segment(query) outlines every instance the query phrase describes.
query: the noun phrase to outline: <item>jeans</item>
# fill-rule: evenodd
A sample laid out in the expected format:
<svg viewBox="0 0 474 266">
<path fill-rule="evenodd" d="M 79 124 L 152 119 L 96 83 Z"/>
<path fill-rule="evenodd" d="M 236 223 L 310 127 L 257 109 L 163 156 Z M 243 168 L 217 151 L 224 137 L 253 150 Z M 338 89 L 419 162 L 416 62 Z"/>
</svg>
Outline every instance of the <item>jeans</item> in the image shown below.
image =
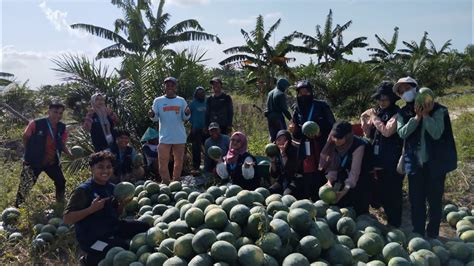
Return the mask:
<svg viewBox="0 0 474 266">
<path fill-rule="evenodd" d="M 192 151 L 193 169 L 195 170 L 199 170 L 201 162 L 201 159 L 202 147 L 206 138 L 204 134 L 203 129 L 192 129 L 191 133 L 190 138 L 192 145 Z"/>
</svg>

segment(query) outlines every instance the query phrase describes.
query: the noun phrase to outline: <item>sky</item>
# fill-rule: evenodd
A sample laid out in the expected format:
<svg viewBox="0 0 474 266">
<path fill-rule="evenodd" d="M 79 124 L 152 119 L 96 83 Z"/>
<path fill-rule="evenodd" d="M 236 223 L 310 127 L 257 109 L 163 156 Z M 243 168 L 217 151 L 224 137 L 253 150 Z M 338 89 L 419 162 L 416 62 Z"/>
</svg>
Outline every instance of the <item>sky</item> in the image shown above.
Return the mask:
<svg viewBox="0 0 474 266">
<path fill-rule="evenodd" d="M 282 19 L 280 26 L 274 35 L 274 42 L 296 30 L 314 37 L 316 25 L 324 25 L 329 9 L 333 10 L 333 24 L 343 24 L 352 19 L 352 24 L 344 35 L 346 43 L 355 37 L 364 36 L 368 37 L 369 47 L 379 47 L 375 39 L 374 34 L 390 41 L 395 26 L 399 27 L 399 49 L 404 47 L 401 41 L 419 41 L 426 30 L 438 49 L 448 40 L 452 40 L 451 48 L 463 51 L 466 46 L 473 43 L 473 0 L 167 0 L 164 9 L 171 17 L 168 27 L 186 19 L 197 19 L 207 32 L 218 35 L 222 41 L 220 45 L 209 42 L 191 42 L 171 47 L 178 50 L 189 48 L 206 51 L 207 67 L 219 67 L 218 62 L 227 57 L 222 51 L 227 48 L 244 44 L 240 29 L 250 31 L 254 28 L 257 15 L 262 14 L 267 29 L 280 18 Z M 81 55 L 93 59 L 99 50 L 114 43 L 81 31 L 72 29 L 68 26 L 75 23 L 85 23 L 112 29 L 114 20 L 122 16 L 121 10 L 112 5 L 109 0 L 0 0 L 1 17 L 0 28 L 0 72 L 14 73 L 16 81 L 23 82 L 28 81 L 29 86 L 34 89 L 44 85 L 57 84 L 63 82 L 58 72 L 54 71 L 55 65 L 51 60 L 57 58 L 66 53 Z M 348 57 L 353 60 L 367 60 L 369 53 L 364 48 L 354 50 L 354 54 Z M 120 59 L 101 59 L 100 63 L 112 69 L 118 66 Z M 294 54 L 296 65 L 309 63 L 310 56 Z M 159 0 L 152 0 L 156 9 Z"/>
</svg>

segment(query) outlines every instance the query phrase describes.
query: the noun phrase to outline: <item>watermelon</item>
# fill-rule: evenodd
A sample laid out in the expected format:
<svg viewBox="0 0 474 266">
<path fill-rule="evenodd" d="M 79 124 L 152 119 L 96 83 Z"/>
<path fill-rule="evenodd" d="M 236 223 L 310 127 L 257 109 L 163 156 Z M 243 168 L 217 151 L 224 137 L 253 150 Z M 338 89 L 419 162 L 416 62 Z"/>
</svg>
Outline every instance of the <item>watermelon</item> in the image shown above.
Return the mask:
<svg viewBox="0 0 474 266">
<path fill-rule="evenodd" d="M 353 248 L 355 249 L 351 249 L 351 251 L 352 257 L 354 262 L 360 262 L 367 263 L 369 260 L 369 256 L 366 252 L 366 251 L 360 248 Z"/>
<path fill-rule="evenodd" d="M 282 246 L 282 244 L 281 240 L 278 235 L 274 233 L 269 232 L 264 234 L 254 243 L 264 251 L 264 253 L 268 254 L 272 256 L 278 256 L 279 253 Z"/>
<path fill-rule="evenodd" d="M 300 253 L 293 253 L 291 254 L 290 254 L 283 260 L 282 265 L 285 266 L 309 266 L 310 264 L 307 258 Z"/>
<path fill-rule="evenodd" d="M 383 240 L 379 235 L 375 233 L 370 232 L 364 234 L 359 238 L 357 242 L 357 246 L 365 250 L 369 256 L 374 256 L 378 254 L 383 250 L 384 244 Z"/>
<path fill-rule="evenodd" d="M 413 264 L 410 261 L 405 258 L 401 257 L 394 257 L 388 262 L 388 266 L 410 266 Z"/>
<path fill-rule="evenodd" d="M 11 207 L 4 209 L 1 214 L 1 217 L 4 225 L 12 225 L 17 223 L 20 216 L 20 212 L 17 208 Z"/>
<path fill-rule="evenodd" d="M 288 223 L 292 229 L 293 229 L 297 232 L 302 233 L 306 233 L 310 228 L 313 222 L 312 221 L 310 214 L 307 210 L 300 208 L 294 208 L 296 209 L 291 209 L 288 215 Z"/>
<path fill-rule="evenodd" d="M 309 212 L 311 219 L 314 219 L 316 217 L 317 211 L 316 207 L 315 207 L 311 201 L 307 199 L 302 199 L 304 200 L 299 200 L 292 203 L 289 209 L 300 208 L 307 210 Z M 283 198 L 286 196 L 282 197 L 282 200 L 283 202 Z"/>
<path fill-rule="evenodd" d="M 85 148 L 84 150 L 81 146 L 75 145 L 77 146 L 73 146 L 70 150 L 71 154 L 72 154 L 73 158 L 79 158 L 84 157 L 86 152 L 85 153 Z"/>
<path fill-rule="evenodd" d="M 432 249 L 433 252 L 440 260 L 441 265 L 445 265 L 448 261 L 450 257 L 450 254 L 448 250 L 443 246 L 433 246 Z"/>
<path fill-rule="evenodd" d="M 253 204 L 254 200 L 253 194 L 249 191 L 247 190 L 243 190 L 239 192 L 238 192 L 236 196 L 240 204 L 243 204 L 247 206 L 251 206 Z"/>
<path fill-rule="evenodd" d="M 232 185 L 228 187 L 226 191 L 225 196 L 228 198 L 235 196 L 241 191 L 242 191 L 242 188 L 240 186 L 236 185 Z"/>
<path fill-rule="evenodd" d="M 208 148 L 207 153 L 208 157 L 214 160 L 218 160 L 222 158 L 223 154 L 223 150 L 220 147 L 216 146 L 212 146 Z"/>
<path fill-rule="evenodd" d="M 249 245 L 249 244 L 251 245 L 255 243 L 250 238 L 246 237 L 240 237 L 236 240 L 235 245 L 236 249 L 238 249 L 239 251 L 240 247 L 241 247 L 245 245 Z"/>
<path fill-rule="evenodd" d="M 174 256 L 173 252 L 174 246 L 176 239 L 170 238 L 166 238 L 161 242 L 159 247 L 158 247 L 157 251 L 164 254 L 169 257 L 170 257 Z"/>
<path fill-rule="evenodd" d="M 228 222 L 225 227 L 224 226 L 223 232 L 229 232 L 233 234 L 236 238 L 240 237 L 242 233 L 242 230 L 240 226 L 235 222 Z"/>
<path fill-rule="evenodd" d="M 268 189 L 263 187 L 260 187 L 254 190 L 259 193 L 265 198 L 269 196 L 270 194 L 270 193 Z"/>
<path fill-rule="evenodd" d="M 63 220 L 62 219 L 57 217 L 55 217 L 51 218 L 48 222 L 48 224 L 55 225 L 53 226 L 58 227 L 63 224 Z"/>
<path fill-rule="evenodd" d="M 265 145 L 265 154 L 269 157 L 274 157 L 278 155 L 280 151 L 277 145 L 273 143 L 272 143 Z"/>
<path fill-rule="evenodd" d="M 320 131 L 319 125 L 316 122 L 312 121 L 306 121 L 302 126 L 302 131 L 305 136 L 309 138 L 312 138 L 318 135 L 319 135 Z"/>
<path fill-rule="evenodd" d="M 462 219 L 462 215 L 458 212 L 450 212 L 449 214 L 448 212 L 447 218 L 446 218 L 449 224 L 453 227 L 455 227 L 456 223 Z"/>
<path fill-rule="evenodd" d="M 169 223 L 168 232 L 169 237 L 176 238 L 185 234 L 190 233 L 191 230 L 190 229 L 186 223 L 187 222 L 180 220 L 179 220 Z"/>
<path fill-rule="evenodd" d="M 199 254 L 194 257 L 190 260 L 188 265 L 191 266 L 202 266 L 213 265 L 213 261 L 211 256 L 205 253 L 203 254 Z"/>
<path fill-rule="evenodd" d="M 273 215 L 273 219 L 280 219 L 286 222 L 287 222 L 287 220 L 288 212 L 286 211 L 278 211 Z"/>
<path fill-rule="evenodd" d="M 163 263 L 163 266 L 186 266 L 188 265 L 186 260 L 177 256 L 173 256 L 175 257 L 171 257 Z"/>
<path fill-rule="evenodd" d="M 119 251 L 113 258 L 113 265 L 116 266 L 127 266 L 131 263 L 137 260 L 136 254 L 131 251 L 125 250 L 121 251 Z"/>
<path fill-rule="evenodd" d="M 15 242 L 20 240 L 23 239 L 23 235 L 19 232 L 15 232 L 11 233 L 8 237 L 8 241 L 10 241 Z M 51 234 L 47 233 L 41 233 L 44 234 L 48 234 L 52 236 Z M 54 237 L 53 238 L 54 240 Z"/>
<path fill-rule="evenodd" d="M 192 234 L 186 234 L 176 239 L 174 243 L 173 250 L 174 254 L 179 257 L 188 260 L 195 256 L 194 251 L 192 246 L 192 242 L 194 235 Z"/>
<path fill-rule="evenodd" d="M 237 204 L 231 209 L 229 217 L 231 221 L 235 222 L 240 225 L 243 226 L 244 226 L 247 224 L 248 218 L 250 215 L 250 209 L 245 205 L 241 204 Z"/>
<path fill-rule="evenodd" d="M 257 246 L 249 244 L 246 244 L 239 248 L 238 253 L 238 259 L 241 265 L 263 265 L 264 261 L 264 253 L 261 248 Z"/>
<path fill-rule="evenodd" d="M 298 252 L 304 255 L 310 261 L 316 261 L 319 257 L 321 253 L 322 248 L 321 247 L 320 241 L 315 237 L 311 235 L 309 235 L 304 237 L 299 241 Z"/>
<path fill-rule="evenodd" d="M 235 246 L 236 238 L 233 233 L 229 232 L 222 232 L 218 234 L 216 238 L 220 241 L 225 241 Z"/>
<path fill-rule="evenodd" d="M 258 212 L 250 215 L 248 219 L 247 225 L 245 228 L 245 235 L 255 240 L 259 238 L 261 234 L 261 233 L 266 232 L 269 230 L 269 221 L 267 215 L 264 213 Z"/>
<path fill-rule="evenodd" d="M 140 246 L 146 245 L 146 233 L 139 233 L 135 235 L 130 242 L 130 247 L 129 249 L 134 252 L 136 252 Z"/>
<path fill-rule="evenodd" d="M 216 241 L 213 245 L 212 243 L 210 254 L 212 258 L 216 261 L 222 261 L 230 263 L 232 263 L 236 261 L 238 257 L 238 254 L 236 248 L 231 244 L 225 241 Z"/>
<path fill-rule="evenodd" d="M 135 194 L 135 188 L 133 184 L 129 182 L 121 182 L 116 185 L 115 186 L 114 191 L 114 195 L 119 201 L 126 202 L 132 199 L 134 199 L 133 198 Z"/>
<path fill-rule="evenodd" d="M 401 230 L 394 228 L 395 229 L 391 229 L 386 235 L 386 238 L 388 242 L 396 242 L 403 246 L 405 246 L 407 241 L 405 235 Z"/>
<path fill-rule="evenodd" d="M 346 235 L 337 235 L 337 241 L 338 243 L 343 245 L 349 248 L 350 249 L 352 249 L 356 247 L 353 240 L 348 236 Z"/>
<path fill-rule="evenodd" d="M 219 230 L 224 228 L 228 221 L 228 219 L 227 215 L 225 211 L 219 208 L 214 208 L 209 211 L 205 216 L 205 220 L 204 221 L 207 227 L 211 229 L 217 229 Z"/>
<path fill-rule="evenodd" d="M 277 266 L 279 265 L 277 260 L 273 257 L 267 254 L 264 254 L 264 264 L 262 265 L 267 266 Z"/>
<path fill-rule="evenodd" d="M 209 250 L 214 242 L 216 242 L 217 238 L 216 239 L 216 234 L 213 230 L 205 228 L 196 233 L 193 238 L 191 243 L 192 245 L 193 250 L 198 254 L 205 253 Z"/>
<path fill-rule="evenodd" d="M 352 264 L 352 254 L 350 249 L 343 245 L 339 244 L 336 244 L 330 248 L 327 252 L 326 256 L 328 261 L 333 265 L 348 265 Z"/>
<path fill-rule="evenodd" d="M 413 265 L 421 265 L 440 266 L 441 264 L 439 259 L 432 251 L 425 249 L 421 249 L 419 250 L 414 252 L 410 254 L 410 259 Z"/>
<path fill-rule="evenodd" d="M 460 237 L 461 239 L 466 242 L 473 243 L 474 243 L 474 230 L 468 230 L 464 232 L 460 235 Z"/>
<path fill-rule="evenodd" d="M 335 243 L 335 239 L 334 235 L 331 231 L 327 224 L 325 222 L 315 221 L 317 222 L 313 223 L 311 227 L 310 226 L 309 234 L 314 236 L 320 241 L 322 249 L 328 249 Z"/>
<path fill-rule="evenodd" d="M 435 96 L 432 90 L 428 88 L 424 87 L 422 89 L 421 87 L 417 94 L 415 100 L 415 104 L 419 106 L 423 106 L 425 104 L 433 103 Z"/>
<path fill-rule="evenodd" d="M 356 229 L 356 224 L 354 220 L 352 218 L 348 217 L 341 217 L 337 222 L 336 228 L 339 233 L 344 235 L 351 236 L 355 233 Z"/>
<path fill-rule="evenodd" d="M 422 249 L 430 250 L 431 248 L 431 246 L 428 241 L 420 237 L 415 237 L 411 239 L 408 244 L 408 249 L 409 253 L 411 253 L 419 250 Z"/>
<path fill-rule="evenodd" d="M 157 227 L 151 227 L 146 233 L 146 235 L 145 240 L 147 245 L 151 247 L 155 247 L 159 246 L 162 241 L 166 238 L 166 236 L 163 231 L 159 228 Z"/>
<path fill-rule="evenodd" d="M 280 238 L 282 242 L 286 243 L 290 237 L 291 233 L 291 231 L 290 227 L 287 223 L 286 221 L 274 217 L 270 223 L 270 231 L 278 235 Z"/>
<path fill-rule="evenodd" d="M 320 187 L 319 192 L 319 198 L 328 204 L 335 204 L 336 200 L 336 193 L 333 188 L 327 185 L 324 185 Z"/>
<path fill-rule="evenodd" d="M 159 193 L 160 191 L 160 185 L 157 183 L 152 181 L 152 182 L 147 183 L 144 187 L 145 191 L 150 195 Z"/>
<path fill-rule="evenodd" d="M 39 234 L 36 237 L 36 239 L 41 239 L 45 241 L 45 242 L 49 242 L 50 243 L 54 241 L 54 237 L 53 234 L 52 234 L 48 232 L 43 232 Z"/>
<path fill-rule="evenodd" d="M 383 249 L 382 252 L 385 262 L 387 262 L 388 263 L 392 258 L 397 257 L 401 257 L 407 259 L 409 258 L 408 254 L 399 243 L 393 242 L 392 243 L 388 243 Z"/>
<path fill-rule="evenodd" d="M 115 255 L 121 251 L 124 251 L 124 248 L 120 247 L 116 246 L 118 247 L 113 247 L 107 251 L 105 258 L 108 261 L 112 262 L 113 259 Z"/>
<path fill-rule="evenodd" d="M 191 208 L 187 210 L 184 218 L 187 225 L 190 227 L 196 228 L 203 224 L 204 224 L 204 212 L 200 209 L 196 207 L 191 207 Z"/>
</svg>

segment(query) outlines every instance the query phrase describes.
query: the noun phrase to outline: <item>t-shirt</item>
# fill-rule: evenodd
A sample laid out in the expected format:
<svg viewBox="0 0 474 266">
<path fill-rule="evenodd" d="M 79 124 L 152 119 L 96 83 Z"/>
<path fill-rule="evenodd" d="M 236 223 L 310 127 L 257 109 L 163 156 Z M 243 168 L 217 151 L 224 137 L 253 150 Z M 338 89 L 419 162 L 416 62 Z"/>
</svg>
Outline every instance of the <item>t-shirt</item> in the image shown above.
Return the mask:
<svg viewBox="0 0 474 266">
<path fill-rule="evenodd" d="M 49 133 L 49 129 L 46 135 L 46 142 L 45 153 L 42 165 L 50 165 L 55 164 L 56 160 L 56 144 L 52 137 L 50 131 Z M 36 124 L 34 120 L 32 120 L 28 125 L 24 131 L 24 135 L 28 137 L 28 138 L 31 137 L 36 130 Z M 64 146 L 68 138 L 68 134 L 66 129 L 62 135 L 62 142 Z M 58 124 L 54 125 L 51 124 L 52 130 L 54 135 L 56 136 L 57 134 L 57 125 Z"/>
<path fill-rule="evenodd" d="M 187 104 L 184 98 L 178 96 L 174 98 L 168 98 L 164 96 L 156 97 L 153 103 L 152 110 L 154 111 L 155 115 L 152 120 L 159 122 L 159 142 L 165 144 L 185 144 L 187 138 L 185 129 L 184 125 L 184 121 L 189 120 L 189 115 L 186 115 L 184 111 L 187 106 Z"/>
<path fill-rule="evenodd" d="M 190 105 L 191 114 L 190 121 L 191 124 L 193 129 L 201 129 L 205 128 L 205 119 L 206 105 L 206 101 L 202 100 L 204 101 L 193 100 Z"/>
</svg>

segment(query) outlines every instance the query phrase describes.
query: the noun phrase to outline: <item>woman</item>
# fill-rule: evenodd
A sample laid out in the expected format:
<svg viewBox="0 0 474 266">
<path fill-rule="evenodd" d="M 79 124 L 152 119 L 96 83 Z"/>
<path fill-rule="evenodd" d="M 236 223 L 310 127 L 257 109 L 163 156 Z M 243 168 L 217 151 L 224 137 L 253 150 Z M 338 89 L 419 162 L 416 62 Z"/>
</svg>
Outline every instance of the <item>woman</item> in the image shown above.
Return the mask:
<svg viewBox="0 0 474 266">
<path fill-rule="evenodd" d="M 91 109 L 89 109 L 82 127 L 91 134 L 92 143 L 96 152 L 104 150 L 111 147 L 115 142 L 115 134 L 114 127 L 118 122 L 118 117 L 114 114 L 112 110 L 105 105 L 105 96 L 100 93 L 94 93 L 91 98 Z"/>
<path fill-rule="evenodd" d="M 216 167 L 216 172 L 224 181 L 230 179 L 233 184 L 241 186 L 244 190 L 254 190 L 260 186 L 260 180 L 255 177 L 255 172 L 254 167 L 256 160 L 248 151 L 247 139 L 246 135 L 241 132 L 236 132 L 231 135 L 229 149 L 224 159 L 224 161 L 219 163 Z"/>
<path fill-rule="evenodd" d="M 365 153 L 367 142 L 361 138 L 353 135 L 352 130 L 352 125 L 348 122 L 343 121 L 335 124 L 332 129 L 327 142 L 321 153 L 319 169 L 326 172 L 328 180 L 327 185 L 331 186 L 336 190 L 337 198 L 336 205 L 340 207 L 346 207 L 353 206 L 358 216 L 368 212 L 369 198 L 368 183 L 369 159 L 366 153 Z"/>
<path fill-rule="evenodd" d="M 301 198 L 301 193 L 297 193 L 302 189 L 297 185 L 303 185 L 295 179 L 296 171 L 299 165 L 298 154 L 298 149 L 292 142 L 292 138 L 290 132 L 286 130 L 281 130 L 276 134 L 276 138 L 275 142 L 281 152 L 271 159 L 270 172 L 271 176 L 277 180 L 269 189 L 272 193 L 285 194 L 283 195 L 290 194 L 298 198 Z"/>
<path fill-rule="evenodd" d="M 141 232 L 146 232 L 150 227 L 147 223 L 139 221 L 123 220 L 119 220 L 120 215 L 126 202 L 121 202 L 114 198 L 113 195 L 115 185 L 110 182 L 114 170 L 113 165 L 115 158 L 110 152 L 103 151 L 90 155 L 89 160 L 89 164 L 91 168 L 92 177 L 75 189 L 65 209 L 63 219 L 65 224 L 75 224 L 76 238 L 82 250 L 87 253 L 85 261 L 85 265 L 97 265 L 105 256 L 108 250 L 115 246 L 119 246 L 125 249 L 129 248 L 130 239 L 137 234 Z"/>
<path fill-rule="evenodd" d="M 389 225 L 396 227 L 400 227 L 401 223 L 402 205 L 402 186 L 404 175 L 397 173 L 397 165 L 402 149 L 402 143 L 401 139 L 397 133 L 397 115 L 400 109 L 395 102 L 400 99 L 393 91 L 393 83 L 389 82 L 382 82 L 378 87 L 375 94 L 372 97 L 377 100 L 377 107 L 365 111 L 361 116 L 361 122 L 364 135 L 371 140 L 372 144 L 373 157 L 373 169 L 374 177 L 371 181 L 373 197 L 371 204 L 375 207 L 381 204 L 387 216 L 387 221 Z"/>
</svg>

